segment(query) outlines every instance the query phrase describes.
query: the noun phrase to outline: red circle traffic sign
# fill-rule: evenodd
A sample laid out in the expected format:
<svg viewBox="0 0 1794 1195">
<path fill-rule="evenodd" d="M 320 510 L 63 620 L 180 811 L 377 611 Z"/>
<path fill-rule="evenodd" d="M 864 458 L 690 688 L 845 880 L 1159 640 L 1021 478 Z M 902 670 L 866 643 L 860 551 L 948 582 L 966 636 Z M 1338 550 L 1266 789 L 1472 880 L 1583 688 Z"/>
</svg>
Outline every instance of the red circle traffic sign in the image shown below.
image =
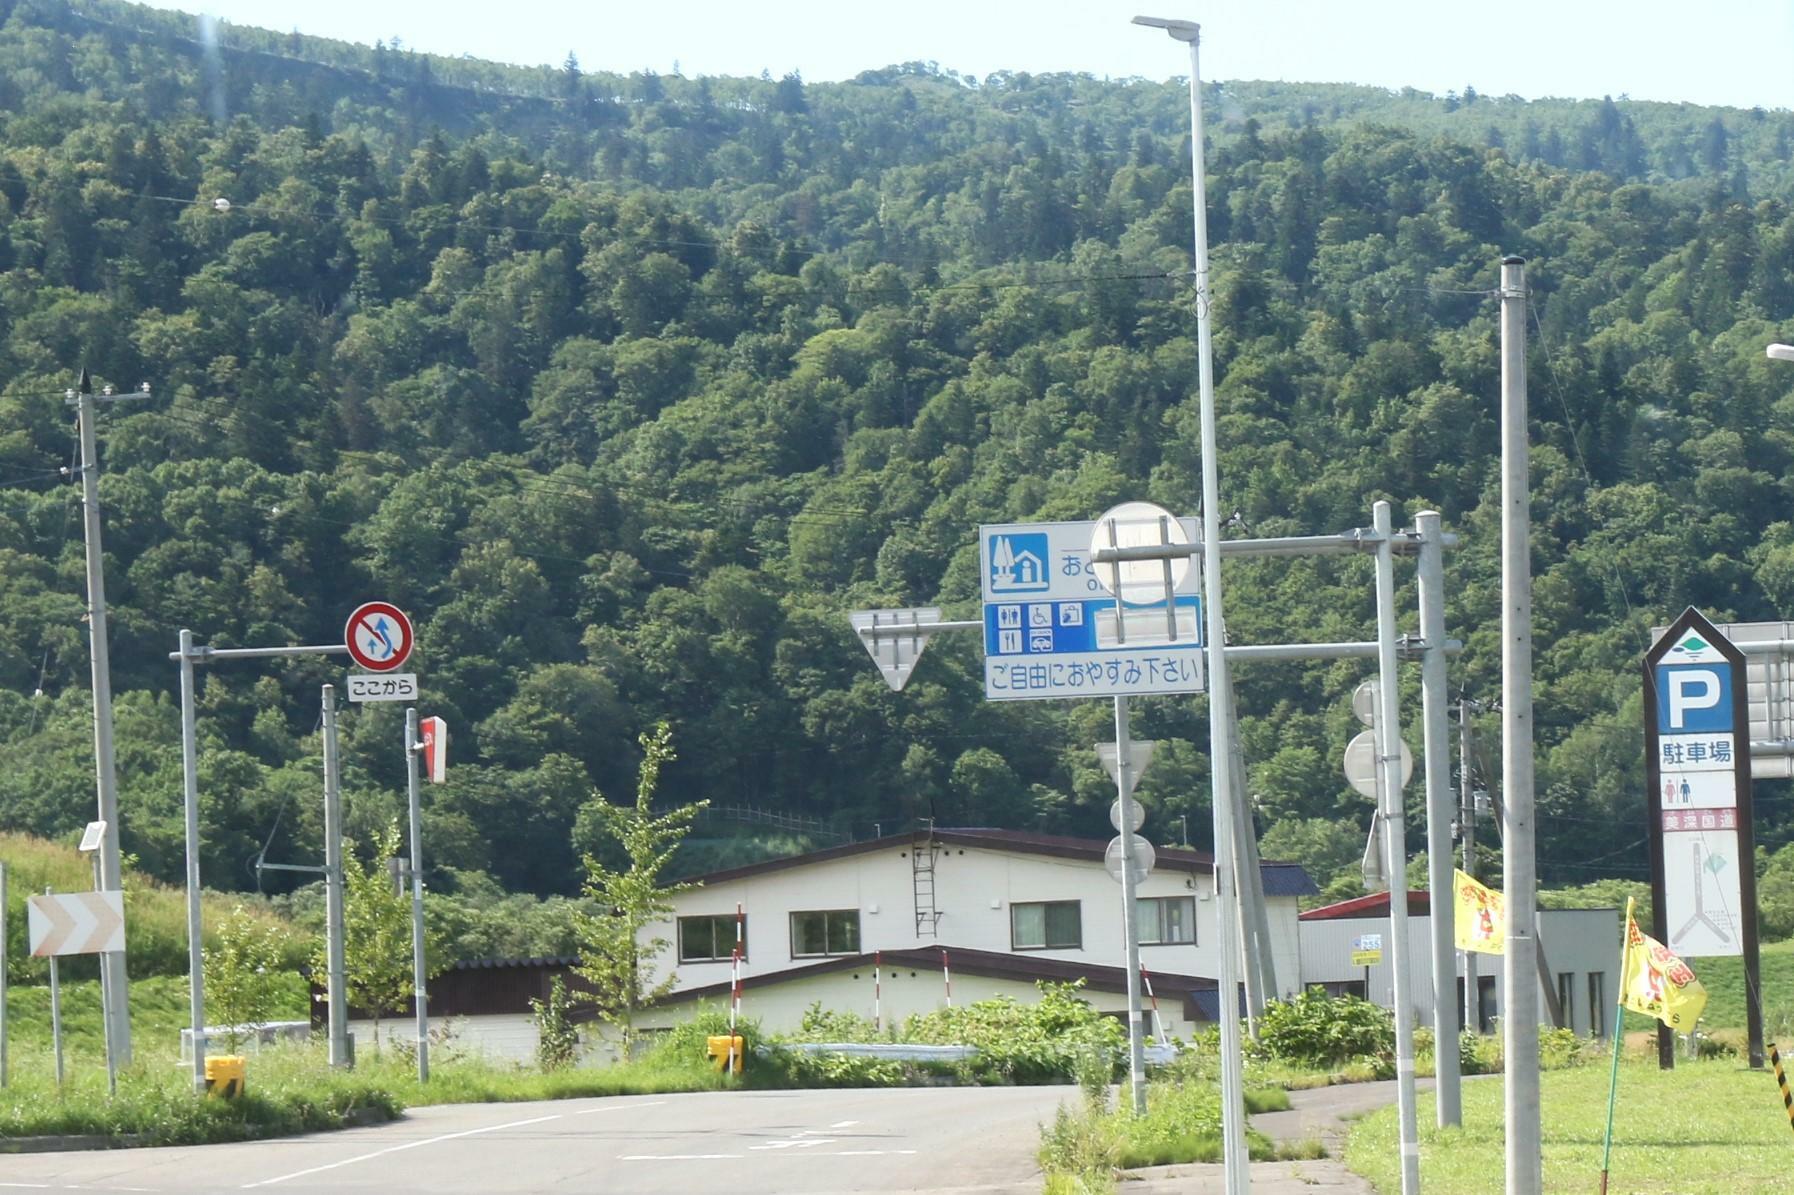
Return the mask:
<svg viewBox="0 0 1794 1195">
<path fill-rule="evenodd" d="M 412 624 L 406 615 L 390 603 L 375 601 L 362 604 L 350 615 L 345 628 L 345 645 L 354 662 L 371 671 L 386 672 L 398 668 L 409 657 L 414 641 Z"/>
</svg>

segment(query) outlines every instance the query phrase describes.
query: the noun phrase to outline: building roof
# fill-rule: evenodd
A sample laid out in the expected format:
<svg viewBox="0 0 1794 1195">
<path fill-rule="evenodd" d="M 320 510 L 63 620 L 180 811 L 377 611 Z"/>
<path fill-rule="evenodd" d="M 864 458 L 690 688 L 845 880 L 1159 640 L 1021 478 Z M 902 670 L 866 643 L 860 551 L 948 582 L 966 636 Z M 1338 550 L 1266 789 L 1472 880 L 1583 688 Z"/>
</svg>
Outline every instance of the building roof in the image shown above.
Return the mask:
<svg viewBox="0 0 1794 1195">
<path fill-rule="evenodd" d="M 987 978 L 1034 982 L 1071 982 L 1083 979 L 1088 989 L 1124 993 L 1127 987 L 1125 968 L 1023 954 L 978 950 L 947 945 L 891 950 L 833 958 L 802 966 L 742 976 L 742 988 L 762 987 L 844 971 L 869 971 L 876 965 L 896 969 L 939 969 L 945 954 L 953 972 Z M 1190 975 L 1149 972 L 1154 988 L 1179 997 L 1199 989 L 1215 989 L 1215 979 Z M 674 1004 L 711 998 L 727 998 L 732 985 L 726 981 L 672 991 L 659 1003 Z"/>
<path fill-rule="evenodd" d="M 1299 914 L 1300 921 L 1324 921 L 1354 918 L 1387 917 L 1390 911 L 1389 892 L 1380 892 L 1315 908 Z M 1424 889 L 1408 889 L 1407 893 L 1409 914 L 1415 916 L 1427 916 L 1430 912 L 1430 893 Z"/>
<path fill-rule="evenodd" d="M 975 848 L 1102 862 L 1108 841 L 998 828 L 936 828 L 932 833 L 933 841 L 944 846 Z M 820 849 L 812 852 L 720 870 L 692 878 L 696 883 L 713 884 L 885 850 L 908 849 L 926 837 L 921 834 L 897 834 Z M 1266 896 L 1299 896 L 1316 894 L 1320 889 L 1299 863 L 1268 861 L 1260 863 Z M 1213 857 L 1209 852 L 1179 847 L 1155 846 L 1156 868 L 1199 874 L 1213 873 Z"/>
</svg>

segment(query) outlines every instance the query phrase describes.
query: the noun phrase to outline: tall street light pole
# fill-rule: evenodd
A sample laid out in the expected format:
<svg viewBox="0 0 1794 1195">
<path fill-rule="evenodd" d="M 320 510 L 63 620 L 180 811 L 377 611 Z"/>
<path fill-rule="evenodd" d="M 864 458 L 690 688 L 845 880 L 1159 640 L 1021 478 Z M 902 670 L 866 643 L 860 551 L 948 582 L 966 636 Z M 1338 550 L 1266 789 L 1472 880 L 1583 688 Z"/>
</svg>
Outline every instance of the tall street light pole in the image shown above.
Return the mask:
<svg viewBox="0 0 1794 1195">
<path fill-rule="evenodd" d="M 1244 1124 L 1243 1079 L 1237 981 L 1241 965 L 1233 857 L 1235 798 L 1229 761 L 1233 720 L 1232 691 L 1226 655 L 1222 599 L 1216 415 L 1213 381 L 1202 112 L 1199 60 L 1200 27 L 1195 22 L 1136 16 L 1133 23 L 1159 29 L 1188 46 L 1190 61 L 1189 89 L 1192 135 L 1194 277 L 1197 322 L 1202 475 L 1202 521 L 1214 848 L 1215 901 L 1219 924 L 1218 1009 L 1221 1037 L 1224 1187 L 1229 1195 L 1238 1195 L 1249 1188 Z"/>
</svg>

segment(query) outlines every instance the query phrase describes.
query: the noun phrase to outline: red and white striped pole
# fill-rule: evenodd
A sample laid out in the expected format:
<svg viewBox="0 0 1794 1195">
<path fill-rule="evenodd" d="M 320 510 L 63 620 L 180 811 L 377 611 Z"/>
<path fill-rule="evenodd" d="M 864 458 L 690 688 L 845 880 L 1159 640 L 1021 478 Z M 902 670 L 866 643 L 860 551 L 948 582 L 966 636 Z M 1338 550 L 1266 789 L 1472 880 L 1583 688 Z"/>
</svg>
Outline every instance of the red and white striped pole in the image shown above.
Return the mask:
<svg viewBox="0 0 1794 1195">
<path fill-rule="evenodd" d="M 730 1042 L 728 1058 L 729 1073 L 739 1074 L 739 1062 L 736 1056 L 737 1024 L 740 1010 L 742 985 L 741 968 L 744 946 L 744 915 L 742 906 L 738 901 L 736 923 L 736 940 L 731 959 L 731 999 L 729 1024 Z"/>
<path fill-rule="evenodd" d="M 1144 987 L 1149 1000 L 1157 1036 L 1160 1046 L 1168 1044 L 1168 1040 L 1159 1008 L 1146 967 L 1142 964 L 1140 971 Z"/>
<path fill-rule="evenodd" d="M 875 952 L 874 981 L 874 1016 L 875 1032 L 882 1033 L 881 971 L 882 965 L 882 952 Z"/>
<path fill-rule="evenodd" d="M 951 985 L 951 978 L 948 952 L 945 948 L 941 948 L 941 954 L 943 977 L 945 989 L 947 1007 L 952 1009 L 953 1003 Z"/>
</svg>

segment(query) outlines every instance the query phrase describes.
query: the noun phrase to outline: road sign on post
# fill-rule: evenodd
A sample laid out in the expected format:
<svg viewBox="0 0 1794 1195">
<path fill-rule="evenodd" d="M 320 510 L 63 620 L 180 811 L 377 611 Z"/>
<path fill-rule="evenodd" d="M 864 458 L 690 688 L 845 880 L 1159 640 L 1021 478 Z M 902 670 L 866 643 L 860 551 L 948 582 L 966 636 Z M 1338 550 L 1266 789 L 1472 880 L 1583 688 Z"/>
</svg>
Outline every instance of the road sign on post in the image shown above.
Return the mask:
<svg viewBox="0 0 1794 1195">
<path fill-rule="evenodd" d="M 892 691 L 901 691 L 927 645 L 931 628 L 942 622 L 942 611 L 937 607 L 856 611 L 850 614 L 850 624 L 861 639 Z"/>
<path fill-rule="evenodd" d="M 1091 546 L 1101 523 L 1083 522 L 987 525 L 980 528 L 986 696 L 989 700 L 1059 699 L 1197 692 L 1205 688 L 1201 607 L 1194 569 L 1182 568 L 1169 607 L 1162 597 L 1135 605 L 1127 578 L 1122 579 L 1127 602 L 1109 594 L 1091 561 Z M 1183 519 L 1176 524 L 1185 544 L 1196 533 L 1193 522 Z M 1165 565 L 1155 561 L 1152 567 L 1162 573 Z"/>
<path fill-rule="evenodd" d="M 123 893 L 119 890 L 31 896 L 28 901 L 29 947 L 34 958 L 120 951 L 125 948 Z"/>
<path fill-rule="evenodd" d="M 1699 612 L 1690 606 L 1651 648 L 1644 661 L 1644 696 L 1655 935 L 1680 957 L 1743 956 L 1746 976 L 1747 1028 L 1751 1066 L 1763 1066 L 1763 1040 L 1758 979 L 1751 758 L 1745 656 Z"/>
<path fill-rule="evenodd" d="M 446 760 L 449 743 L 449 733 L 446 721 L 438 716 L 421 719 L 420 726 L 420 741 L 424 762 L 424 770 L 431 783 L 443 783 L 446 777 Z"/>
<path fill-rule="evenodd" d="M 409 656 L 414 642 L 413 627 L 408 617 L 394 605 L 381 601 L 366 602 L 355 609 L 345 624 L 345 644 L 355 664 L 374 672 L 391 672 L 401 666 Z"/>
</svg>

